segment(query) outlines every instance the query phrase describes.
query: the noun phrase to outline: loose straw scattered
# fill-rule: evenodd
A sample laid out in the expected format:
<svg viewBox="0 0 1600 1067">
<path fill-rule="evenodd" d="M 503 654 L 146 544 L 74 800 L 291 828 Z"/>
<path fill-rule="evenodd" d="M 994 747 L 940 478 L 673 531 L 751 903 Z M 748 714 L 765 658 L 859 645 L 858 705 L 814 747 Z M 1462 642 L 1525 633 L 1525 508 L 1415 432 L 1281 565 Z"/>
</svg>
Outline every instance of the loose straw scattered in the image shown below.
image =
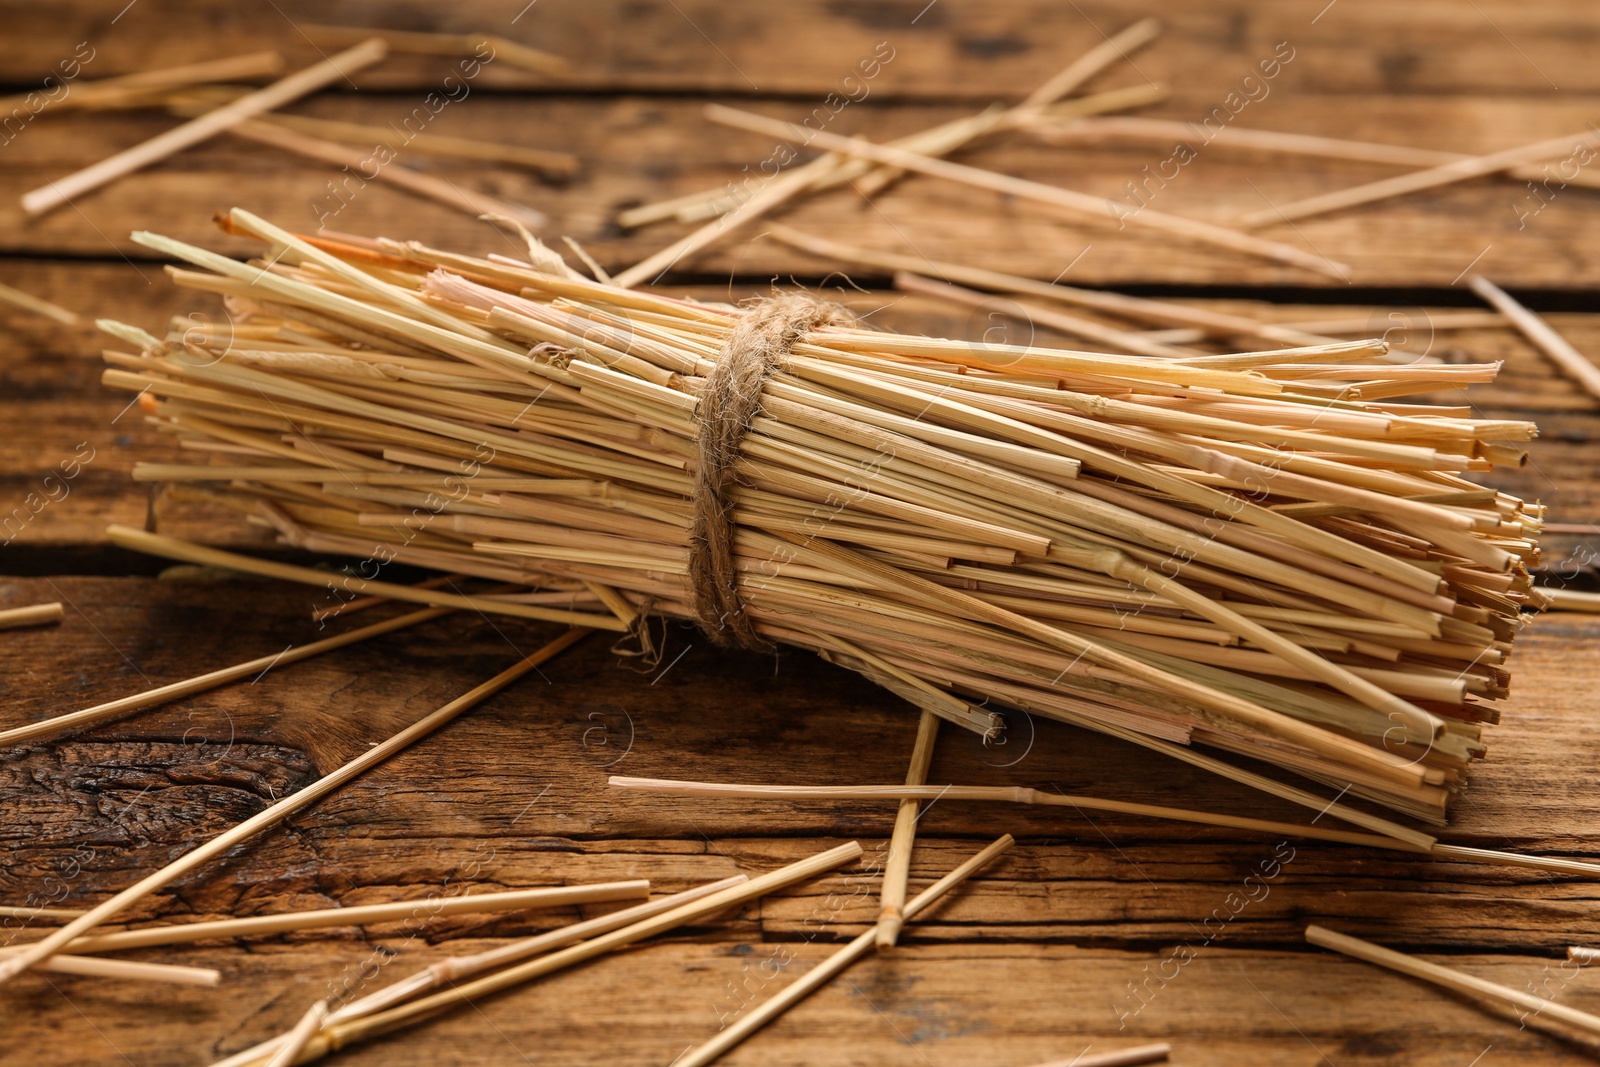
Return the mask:
<svg viewBox="0 0 1600 1067">
<path fill-rule="evenodd" d="M 991 295 L 901 271 L 896 273 L 893 280 L 896 289 L 951 303 L 999 311 L 1032 324 L 1048 327 L 1070 335 L 1101 344 L 1112 350 L 1161 358 L 1185 358 L 1199 353 L 1148 340 L 1127 332 L 1105 327 L 1092 321 L 1068 315 L 1040 305 L 1015 301 L 1001 302 Z"/>
<path fill-rule="evenodd" d="M 1499 172 L 1518 166 L 1569 154 L 1586 146 L 1592 149 L 1600 146 L 1600 133 L 1585 132 L 1546 140 L 1483 156 L 1467 157 L 1415 172 L 1250 213 L 1238 220 L 1246 228 L 1256 228 L 1374 202 Z"/>
<path fill-rule="evenodd" d="M 980 114 L 948 122 L 890 142 L 894 146 L 937 156 L 946 155 L 982 136 L 1016 126 L 1025 126 L 1045 117 L 1062 118 L 1145 105 L 1166 95 L 1158 86 L 1141 85 L 1061 102 L 1062 98 L 1115 62 L 1123 60 L 1159 35 L 1160 25 L 1153 19 L 1144 19 L 1107 38 L 1036 89 L 1025 101 L 1011 108 L 990 108 Z M 788 195 L 852 184 L 859 195 L 871 197 L 905 172 L 900 168 L 830 155 L 815 162 L 769 179 L 765 185 L 785 187 Z M 743 197 L 723 186 L 625 210 L 616 217 L 619 226 L 631 229 L 672 218 L 685 222 L 702 222 L 729 214 L 741 205 Z M 724 227 L 706 227 L 685 239 L 697 249 Z"/>
<path fill-rule="evenodd" d="M 22 628 L 47 625 L 59 623 L 64 616 L 64 608 L 60 601 L 0 610 L 0 630 Z"/>
<path fill-rule="evenodd" d="M 350 73 L 383 59 L 387 48 L 380 39 L 369 40 L 124 151 L 24 195 L 20 201 L 28 215 L 40 215 L 106 183 L 217 135 L 254 115 L 274 109 L 347 77 Z"/>
<path fill-rule="evenodd" d="M 1457 992 L 1490 999 L 1512 1007 L 1524 1009 L 1534 1018 L 1552 1019 L 1580 1029 L 1594 1036 L 1600 1036 L 1600 1017 L 1515 989 L 1467 974 L 1458 970 L 1420 959 L 1316 925 L 1306 927 L 1305 936 L 1308 942 Z"/>
<path fill-rule="evenodd" d="M 63 325 L 72 326 L 80 323 L 80 318 L 76 313 L 47 300 L 4 284 L 0 284 L 0 301 L 33 313 L 47 317 Z"/>
<path fill-rule="evenodd" d="M 194 333 L 177 322 L 165 338 L 108 324 L 134 351 L 109 352 L 105 382 L 140 394 L 154 423 L 218 461 L 161 466 L 162 478 L 226 482 L 228 499 L 297 548 L 366 558 L 376 551 L 410 565 L 523 585 L 533 598 L 587 591 L 609 614 L 346 579 L 348 590 L 625 631 L 647 613 L 697 621 L 715 641 L 814 649 L 953 724 L 994 737 L 1007 707 L 1101 731 L 1320 811 L 1328 797 L 1235 766 L 1212 752 L 1258 759 L 1428 822 L 1441 823 L 1508 691 L 1507 656 L 1528 605 L 1545 603 L 1531 582 L 1543 509 L 1463 477 L 1521 459 L 1533 426 L 1390 400 L 1491 378 L 1496 364 L 1389 364 L 1381 340 L 1165 358 L 961 341 L 869 331 L 811 297 L 790 293 L 744 309 L 650 295 L 582 278 L 535 241 L 527 263 L 471 257 L 399 241 L 299 236 L 237 209 L 226 227 L 267 242 L 268 258 L 245 264 L 151 233 L 134 239 L 183 263 L 177 282 L 233 301 L 233 325 Z M 111 541 L 162 556 L 328 586 L 329 575 L 114 526 Z M 1433 839 L 1392 820 L 1353 810 L 1348 822 L 1419 845 Z"/>
<path fill-rule="evenodd" d="M 1591 396 L 1600 399 L 1600 367 L 1577 350 L 1541 318 L 1526 308 L 1498 286 L 1478 274 L 1468 278 L 1469 287 L 1514 325 L 1526 338 L 1554 361 L 1562 371 L 1584 388 Z"/>
<path fill-rule="evenodd" d="M 1114 63 L 1128 60 L 1130 55 L 1156 39 L 1162 30 L 1155 18 L 1146 18 L 1107 38 L 1035 90 L 1018 105 L 1001 111 L 989 111 L 965 123 L 959 121 L 936 128 L 897 146 L 936 156 L 948 155 L 984 133 L 1023 125 Z M 850 179 L 862 197 L 875 196 L 905 172 L 900 167 L 876 166 L 858 178 Z"/>
<path fill-rule="evenodd" d="M 527 46 L 499 35 L 475 33 L 456 34 L 314 24 L 306 23 L 298 26 L 314 43 L 343 47 L 377 36 L 384 40 L 393 52 L 452 56 L 479 54 L 486 47 L 494 52 L 492 62 L 502 62 L 528 72 L 549 76 L 569 74 L 570 65 L 564 57 Z"/>
<path fill-rule="evenodd" d="M 159 888 L 273 826 L 420 739 L 426 737 L 586 636 L 589 631 L 575 627 L 499 674 L 307 786 L 221 834 L 88 911 L 41 940 L 26 946 L 17 954 L 0 961 L 0 983 L 7 980 L 48 957 Z"/>
<path fill-rule="evenodd" d="M 449 989 L 370 1014 L 328 1025 L 308 1043 L 298 1062 L 311 1062 L 350 1044 L 409 1026 L 414 1022 L 492 994 L 546 976 L 614 950 L 707 917 L 850 863 L 861 855 L 861 847 L 853 841 L 721 891 L 560 950 L 467 982 L 452 985 Z"/>
<path fill-rule="evenodd" d="M 414 134 L 408 130 L 404 142 L 405 151 L 410 152 L 516 166 L 550 176 L 570 177 L 579 170 L 580 160 L 572 153 L 423 132 Z M 370 152 L 374 146 L 388 144 L 395 138 L 395 129 L 389 127 L 296 115 L 266 114 L 249 124 L 252 130 L 259 124 L 269 125 L 328 141 L 340 141 L 358 145 Z M 532 209 L 522 208 L 526 216 Z M 371 168 L 369 163 L 361 173 Z"/>
<path fill-rule="evenodd" d="M 266 121 L 244 120 L 232 125 L 228 133 L 335 166 L 388 183 L 406 191 L 456 209 L 472 217 L 495 215 L 516 219 L 525 225 L 536 228 L 548 224 L 547 217 L 533 209 L 463 188 L 455 182 L 395 162 L 373 167 L 373 147 L 358 148 L 310 136 Z"/>
<path fill-rule="evenodd" d="M 254 677 L 269 669 L 290 664 L 375 637 L 394 632 L 443 616 L 454 609 L 447 607 L 435 607 L 397 617 L 273 654 L 259 657 L 200 675 L 78 711 L 51 717 L 36 723 L 0 731 L 0 746 L 49 738 L 208 690 L 247 677 Z"/>
<path fill-rule="evenodd" d="M 1430 168 L 1476 158 L 1467 154 L 1414 147 L 1338 139 L 1315 135 L 1262 130 L 1230 125 L 1215 133 L 1187 122 L 1127 116 L 1031 122 L 1027 132 L 1053 144 L 1144 143 L 1162 145 L 1199 141 L 1211 153 L 1218 148 L 1265 154 L 1281 154 L 1421 168 Z M 1518 181 L 1541 181 L 1550 177 L 1544 169 L 1533 164 L 1509 168 L 1505 173 Z M 1580 170 L 1570 176 L 1562 175 L 1558 180 L 1564 184 L 1600 187 L 1600 177 Z"/>
<path fill-rule="evenodd" d="M 49 105 L 51 111 L 141 106 L 167 92 L 186 87 L 278 75 L 284 66 L 283 58 L 277 51 L 263 51 L 167 68 L 153 69 L 110 78 L 75 81 L 69 91 Z M 0 113 L 24 106 L 37 91 L 0 98 Z"/>
<path fill-rule="evenodd" d="M 895 274 L 932 275 L 947 283 L 955 283 L 993 292 L 1022 294 L 1070 304 L 1137 321 L 1194 327 L 1199 335 L 1182 339 L 1186 342 L 1208 336 L 1235 338 L 1258 338 L 1278 344 L 1321 345 L 1336 339 L 1285 324 L 1277 325 L 1197 307 L 1103 291 L 1078 288 L 966 265 L 865 248 L 810 234 L 782 224 L 772 223 L 763 228 L 766 236 L 819 257 L 883 269 Z M 1174 352 L 1146 350 L 1142 354 L 1170 357 Z M 1119 341 L 1132 335 L 1120 335 Z"/>
<path fill-rule="evenodd" d="M 629 925 L 748 882 L 748 876 L 741 874 L 512 942 L 469 956 L 449 957 L 334 1010 L 327 1017 L 326 1024 L 345 1022 L 381 1011 L 455 981 Z M 289 1035 L 285 1032 L 215 1063 L 210 1067 L 244 1067 L 279 1048 Z"/>
<path fill-rule="evenodd" d="M 272 935 L 333 927 L 364 925 L 422 917 L 431 918 L 572 906 L 578 904 L 638 899 L 649 895 L 649 880 L 640 879 L 604 883 L 396 901 L 343 908 L 322 909 L 199 922 L 171 924 L 80 938 L 69 943 L 64 951 L 77 954 L 101 953 L 206 940 Z M 21 950 L 17 946 L 0 950 L 8 955 Z"/>
<path fill-rule="evenodd" d="M 745 1013 L 710 1040 L 680 1055 L 673 1060 L 674 1067 L 704 1067 L 717 1059 L 872 951 L 879 927 L 863 933 L 759 1006 Z M 905 920 L 913 919 L 953 889 L 990 864 L 1014 844 L 1014 838 L 1007 833 L 958 866 L 906 904 L 904 910 Z"/>
<path fill-rule="evenodd" d="M 899 801 L 884 872 L 881 891 L 881 905 L 875 944 L 880 951 L 894 947 L 905 918 L 905 904 L 911 855 L 913 850 L 920 805 L 917 800 L 906 798 Z M 920 786 L 926 784 L 937 737 L 939 718 L 925 709 L 921 714 L 906 779 L 907 786 Z"/>
<path fill-rule="evenodd" d="M 1233 229 L 1146 208 L 1135 213 L 1118 201 L 948 161 L 904 149 L 821 131 L 712 103 L 705 108 L 705 117 L 717 123 L 798 144 L 814 146 L 991 191 L 1044 203 L 1108 222 L 1129 223 L 1195 241 L 1295 266 L 1343 280 L 1349 276 L 1348 266 L 1280 242 L 1264 240 Z"/>
</svg>

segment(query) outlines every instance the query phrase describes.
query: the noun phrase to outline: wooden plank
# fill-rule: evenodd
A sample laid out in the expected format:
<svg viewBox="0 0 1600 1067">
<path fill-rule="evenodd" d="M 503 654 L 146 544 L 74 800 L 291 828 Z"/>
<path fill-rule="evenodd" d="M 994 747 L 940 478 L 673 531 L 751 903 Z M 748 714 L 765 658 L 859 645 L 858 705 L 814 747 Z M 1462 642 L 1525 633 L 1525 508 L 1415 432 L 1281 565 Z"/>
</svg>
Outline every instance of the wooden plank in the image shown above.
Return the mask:
<svg viewBox="0 0 1600 1067">
<path fill-rule="evenodd" d="M 1047 0 L 861 0 L 798 0 L 778 8 L 729 6 L 712 0 L 680 0 L 667 6 L 616 0 L 544 0 L 530 10 L 522 0 L 480 0 L 400 11 L 333 8 L 306 0 L 242 9 L 221 1 L 144 0 L 119 16 L 120 5 L 67 0 L 46 10 L 20 5 L 8 13 L 8 34 L 0 46 L 0 67 L 21 85 L 40 80 L 85 40 L 95 49 L 86 76 L 106 76 L 195 60 L 195 36 L 169 32 L 176 23 L 202 27 L 208 53 L 229 54 L 276 46 L 301 65 L 318 58 L 299 26 L 337 20 L 403 29 L 500 34 L 571 58 L 574 70 L 559 88 L 747 94 L 821 94 L 840 90 L 843 78 L 882 41 L 895 49 L 881 86 L 887 95 L 980 99 L 1023 95 L 1108 34 L 1152 13 L 1151 5 L 1121 1 L 1063 5 Z M 1600 86 L 1583 27 L 1593 11 L 1579 0 L 1527 6 L 1511 0 L 1397 5 L 1380 0 L 1342 0 L 1330 10 L 1295 0 L 1217 4 L 1185 0 L 1158 8 L 1168 33 L 1138 61 L 1154 78 L 1221 96 L 1281 41 L 1290 41 L 1298 52 L 1281 85 L 1343 93 L 1594 93 Z M 449 61 L 401 60 L 357 78 L 362 89 L 434 87 Z M 484 85 L 551 87 L 551 80 L 518 75 L 490 64 Z"/>
<path fill-rule="evenodd" d="M 1116 1027 L 1125 983 L 1142 983 L 1167 953 L 1053 945 L 908 946 L 865 961 L 721 1061 L 730 1067 L 814 1065 L 925 1067 L 927 1063 L 992 1063 L 1014 1067 L 1163 1040 L 1174 1044 L 1173 1066 L 1307 1067 L 1461 1066 L 1475 1059 L 1566 1067 L 1592 1063 L 1580 1048 L 1399 977 L 1347 960 L 1301 952 L 1212 949 L 1185 965 L 1121 1031 Z M 600 1063 L 660 1064 L 716 1033 L 720 1020 L 829 953 L 832 942 L 786 946 L 796 957 L 779 978 L 765 985 L 755 976 L 770 947 L 745 941 L 731 944 L 667 943 L 576 969 L 548 985 L 507 993 L 375 1043 L 343 1049 L 335 1062 L 359 1067 L 421 1063 L 458 1067 L 514 1067 L 530 1061 L 562 1067 Z M 325 958 L 305 961 L 303 947 L 188 951 L 181 957 L 224 969 L 228 992 L 177 990 L 154 1001 L 107 982 L 54 976 L 24 996 L 12 995 L 18 1016 L 11 1032 L 19 1047 L 59 1049 L 51 1067 L 118 1062 L 117 1053 L 152 1067 L 208 1062 L 293 1025 L 310 1001 L 396 951 L 382 974 L 407 973 L 453 953 L 487 946 L 470 940 L 435 946 L 391 940 L 344 944 Z M 1562 1001 L 1592 1012 L 1600 999 L 1586 972 L 1562 986 L 1556 961 L 1532 956 L 1479 955 L 1436 957 L 1479 976 L 1513 986 L 1549 982 Z M 138 1010 L 146 1022 L 106 1029 L 106 1019 L 128 1020 Z"/>
<path fill-rule="evenodd" d="M 799 781 L 889 781 L 903 768 L 917 713 L 858 678 L 804 656 L 763 657 L 713 650 L 685 627 L 673 630 L 666 671 L 626 670 L 594 640 L 460 722 L 219 864 L 150 899 L 133 917 L 206 918 L 601 879 L 649 877 L 663 890 L 782 863 L 847 837 L 862 840 L 869 862 L 773 898 L 743 915 L 480 1005 L 423 1029 L 349 1054 L 355 1063 L 519 1063 L 495 1031 L 550 1063 L 593 1063 L 596 1035 L 624 1062 L 664 1062 L 760 991 L 763 959 L 813 960 L 875 919 L 871 858 L 883 852 L 895 805 L 718 803 L 606 791 L 607 773 L 735 779 L 753 774 Z M 1591 976 L 1563 977 L 1554 960 L 1563 944 L 1600 940 L 1584 880 L 1449 863 L 1128 818 L 936 803 L 924 819 L 911 877 L 921 885 L 1003 830 L 1023 838 L 1018 850 L 907 933 L 908 947 L 859 967 L 729 1062 L 966 1062 L 983 1040 L 986 1062 L 1022 1063 L 1143 1040 L 1173 1039 L 1187 1064 L 1318 1062 L 1295 1029 L 1338 1062 L 1463 1064 L 1485 1048 L 1565 1063 L 1563 1046 L 1465 1005 L 1294 944 L 1309 920 L 1416 951 L 1450 952 L 1452 963 L 1513 986 L 1551 981 L 1550 995 L 1587 1009 L 1598 1003 Z M 87 904 L 296 787 L 492 671 L 548 630 L 455 616 L 71 738 L 9 750 L 0 760 L 0 806 L 8 811 L 0 901 Z M 239 1048 L 291 1023 L 309 1001 L 376 969 L 388 980 L 437 959 L 574 919 L 574 911 L 441 920 L 224 945 L 149 950 L 137 958 L 221 967 L 227 989 L 162 994 L 85 979 L 27 977 L 0 990 L 18 1047 L 51 1048 L 51 1064 L 102 1062 L 107 1038 L 139 1064 L 192 1063 Z M 60 629 L 12 632 L 0 668 L 7 726 L 311 638 L 314 591 L 243 581 L 52 578 L 0 582 L 0 604 L 60 597 L 72 606 Z M 1600 624 L 1566 619 L 1538 623 L 1516 650 L 1517 694 L 1457 810 L 1452 841 L 1564 854 L 1587 853 L 1600 795 L 1571 773 L 1571 756 L 1600 742 L 1588 705 L 1600 652 Z M 954 733 L 941 742 L 931 780 L 1033 785 L 1289 818 L 1301 814 L 1151 754 L 1058 724 L 1015 724 L 1012 748 L 989 749 Z M 1429 1023 L 1394 1026 L 1386 1008 L 1404 994 Z M 1261 883 L 1243 881 L 1276 857 L 1282 869 Z M 1198 958 L 1172 962 L 1181 944 Z"/>
</svg>

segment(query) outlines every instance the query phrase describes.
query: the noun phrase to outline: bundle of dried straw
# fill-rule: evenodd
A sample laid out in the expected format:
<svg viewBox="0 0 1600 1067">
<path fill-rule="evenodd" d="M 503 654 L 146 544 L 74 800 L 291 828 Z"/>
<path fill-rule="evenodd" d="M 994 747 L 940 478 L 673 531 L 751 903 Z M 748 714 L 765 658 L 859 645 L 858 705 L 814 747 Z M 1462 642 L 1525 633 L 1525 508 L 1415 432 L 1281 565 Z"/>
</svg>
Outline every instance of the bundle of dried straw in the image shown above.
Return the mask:
<svg viewBox="0 0 1600 1067">
<path fill-rule="evenodd" d="M 137 351 L 108 352 L 107 383 L 140 392 L 149 415 L 207 462 L 139 467 L 140 479 L 221 484 L 228 498 L 301 549 L 406 563 L 533 588 L 473 598 L 483 608 L 620 631 L 653 614 L 693 620 L 725 644 L 799 646 L 857 670 L 942 719 L 993 736 L 1010 708 L 1104 731 L 1319 809 L 1326 800 L 1208 753 L 1208 748 L 1255 758 L 1439 823 L 1510 683 L 1504 661 L 1527 604 L 1542 510 L 1463 477 L 1521 457 L 1534 426 L 1392 400 L 1492 378 L 1496 365 L 1392 365 L 1379 341 L 1167 358 L 987 344 L 878 332 L 801 293 L 739 307 L 671 298 L 586 279 L 530 238 L 528 259 L 474 258 L 398 241 L 292 234 L 238 209 L 223 224 L 268 246 L 249 264 L 149 233 L 139 243 L 201 269 L 172 269 L 177 284 L 225 296 L 232 321 L 218 327 L 177 319 L 164 339 L 121 324 L 103 324 Z M 122 543 L 177 558 L 212 559 L 197 546 L 121 529 Z M 1389 834 L 1401 829 L 1385 818 L 1347 814 Z"/>
</svg>

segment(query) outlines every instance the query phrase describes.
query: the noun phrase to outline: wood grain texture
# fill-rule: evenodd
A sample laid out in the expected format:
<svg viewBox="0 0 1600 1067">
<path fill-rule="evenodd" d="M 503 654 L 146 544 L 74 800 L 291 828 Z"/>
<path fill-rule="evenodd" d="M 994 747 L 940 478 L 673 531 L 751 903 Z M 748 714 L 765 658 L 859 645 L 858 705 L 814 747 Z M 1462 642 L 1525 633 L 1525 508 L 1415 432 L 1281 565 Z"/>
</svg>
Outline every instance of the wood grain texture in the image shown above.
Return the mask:
<svg viewBox="0 0 1600 1067">
<path fill-rule="evenodd" d="M 845 838 L 864 842 L 864 863 L 767 900 L 740 916 L 483 1004 L 493 1027 L 469 1009 L 408 1037 L 351 1052 L 351 1062 L 520 1063 L 498 1034 L 553 1063 L 589 1063 L 600 1039 L 624 1062 L 665 1062 L 766 985 L 758 966 L 775 953 L 808 961 L 875 921 L 876 881 L 894 804 L 715 802 L 608 792 L 609 772 L 735 780 L 752 774 L 801 782 L 890 781 L 904 766 L 916 713 L 860 679 L 799 654 L 765 657 L 716 651 L 683 627 L 670 633 L 670 669 L 640 675 L 592 640 L 445 731 L 217 864 L 153 897 L 132 918 L 207 918 L 617 878 L 648 877 L 662 890 L 781 864 Z M 1109 816 L 936 802 L 924 817 L 911 874 L 922 885 L 1001 831 L 1023 838 L 1015 852 L 907 932 L 907 948 L 855 970 L 731 1062 L 813 1063 L 824 1046 L 847 1062 L 969 1062 L 977 1043 L 1006 1035 L 1005 1062 L 1019 1064 L 1141 1038 L 1179 1041 L 1183 1063 L 1316 1063 L 1295 1028 L 1339 1063 L 1449 1063 L 1471 1044 L 1566 1063 L 1567 1047 L 1426 991 L 1427 1028 L 1396 1024 L 1385 1008 L 1406 986 L 1296 945 L 1306 921 L 1449 957 L 1500 982 L 1558 982 L 1560 998 L 1582 1008 L 1600 1004 L 1591 976 L 1559 977 L 1561 946 L 1600 940 L 1593 885 L 1572 879 Z M 90 903 L 327 770 L 497 669 L 547 630 L 456 615 L 81 735 L 0 753 L 0 809 L 7 811 L 0 900 Z M 137 958 L 221 967 L 226 991 L 177 991 L 156 1005 L 113 983 L 28 977 L 0 991 L 21 1043 L 68 1033 L 59 1064 L 101 1062 L 107 1053 L 90 1022 L 137 1063 L 186 1064 L 257 1041 L 376 957 L 387 980 L 439 957 L 574 919 L 578 911 L 466 917 L 141 952 Z M 72 606 L 60 631 L 9 634 L 0 672 L 5 727 L 313 637 L 312 591 L 250 581 L 53 578 L 0 583 L 0 603 L 59 595 Z M 1593 857 L 1600 782 L 1570 758 L 1600 743 L 1588 706 L 1600 653 L 1600 625 L 1552 618 L 1537 624 L 1516 654 L 1518 692 L 1448 836 L 1466 844 Z M 1017 722 L 1004 749 L 952 735 L 939 747 L 931 780 L 1030 785 L 1296 819 L 1302 814 L 1137 749 L 1057 724 Z M 1276 856 L 1283 868 L 1263 883 L 1243 881 Z M 1180 966 L 1169 959 L 1181 944 L 1197 953 Z M 451 1047 L 469 1033 L 480 1040 L 470 1053 Z"/>
<path fill-rule="evenodd" d="M 793 120 L 821 105 L 884 42 L 894 56 L 827 128 L 883 140 L 1025 95 L 1108 33 L 1155 12 L 1166 35 L 1090 88 L 1164 83 L 1172 96 L 1144 114 L 1194 121 L 1212 112 L 1281 41 L 1295 54 L 1238 124 L 1481 154 L 1586 128 L 1600 94 L 1593 5 L 1295 0 L 1258 3 L 861 0 L 739 6 L 710 0 L 473 0 L 447 5 L 172 0 L 0 2 L 0 81 L 26 90 L 87 44 L 94 78 L 225 55 L 278 47 L 292 70 L 322 58 L 297 27 L 314 22 L 501 34 L 574 60 L 560 81 L 491 62 L 428 131 L 575 152 L 583 167 L 569 182 L 402 151 L 400 163 L 539 210 L 612 269 L 632 264 L 686 232 L 674 224 L 623 234 L 612 222 L 619 208 L 736 181 L 774 146 L 706 124 L 699 109 L 715 98 Z M 349 1064 L 663 1064 L 772 989 L 771 960 L 795 956 L 781 982 L 870 925 L 894 804 L 714 802 L 608 791 L 607 774 L 810 782 L 900 781 L 918 713 L 859 678 L 794 652 L 770 658 L 723 652 L 675 627 L 662 668 L 641 674 L 596 638 L 285 825 L 144 902 L 129 921 L 201 919 L 643 876 L 663 891 L 781 864 L 852 837 L 867 847 L 865 862 L 710 923 L 339 1055 Z M 1181 1065 L 1579 1064 L 1596 1051 L 1431 989 L 1303 945 L 1299 930 L 1315 921 L 1596 1012 L 1596 977 L 1558 962 L 1566 943 L 1600 944 L 1595 886 L 1586 880 L 1306 843 L 1242 906 L 1244 879 L 1282 851 L 1259 835 L 1068 811 L 934 803 L 922 821 L 910 877 L 917 890 L 1003 831 L 1022 841 L 1006 858 L 905 931 L 901 949 L 863 962 L 726 1059 L 727 1064 L 1029 1064 L 1164 1039 Z M 99 380 L 104 335 L 0 308 L 0 526 L 0 607 L 58 599 L 69 606 L 60 628 L 0 634 L 0 729 L 315 639 L 319 590 L 177 572 L 166 579 L 69 577 L 146 565 L 105 548 L 108 521 L 254 550 L 269 542 L 221 508 L 130 481 L 134 460 L 190 460 Z M 68 738 L 0 751 L 0 903 L 97 902 L 469 688 L 554 632 L 537 625 L 458 614 Z M 148 111 L 96 115 L 46 111 L 0 139 L 0 280 L 89 316 L 107 315 L 159 331 L 171 314 L 221 306 L 173 287 L 127 233 L 145 227 L 236 255 L 258 250 L 215 231 L 209 214 L 238 203 L 295 230 L 327 225 L 475 251 L 519 249 L 477 221 L 379 184 L 330 200 L 334 170 L 223 137 L 33 221 L 20 217 L 19 194 L 162 131 L 176 120 Z M 219 967 L 222 990 L 162 989 L 37 974 L 0 988 L 0 1065 L 199 1065 L 292 1025 L 311 1001 L 592 914 L 597 906 L 523 915 L 469 916 L 141 951 L 131 958 Z M 781 216 L 801 229 L 915 254 L 1089 285 L 1322 286 L 1317 277 L 912 177 L 866 203 L 848 188 L 807 200 Z M 1533 217 L 1522 186 L 1487 178 L 1263 233 L 1351 263 L 1357 285 L 1407 289 L 1386 299 L 1443 302 L 1468 263 L 1514 291 L 1554 288 L 1581 307 L 1600 289 L 1600 194 L 1563 189 Z M 1449 829 L 1458 843 L 1597 859 L 1600 622 L 1546 616 L 1518 642 L 1513 697 Z M 1509 330 L 1432 331 L 1427 310 L 1299 304 L 1289 289 L 1257 291 L 1278 301 L 1214 301 L 1178 287 L 1179 298 L 1285 322 L 1361 315 L 1411 352 L 1507 361 L 1495 385 L 1437 399 L 1542 424 L 1527 467 L 1494 474 L 1497 486 L 1550 504 L 1554 522 L 1600 522 L 1599 407 Z M 930 780 L 1025 785 L 1293 820 L 1303 812 L 1097 735 L 1022 717 L 1000 749 L 947 730 Z M 1070 344 L 1001 300 L 972 311 L 905 296 L 759 237 L 759 226 L 685 265 L 688 294 L 736 301 L 789 278 L 824 284 L 872 322 L 911 333 Z M 1392 169 L 1235 156 L 1216 144 L 1155 193 L 1152 207 L 1212 221 L 1391 175 Z M 1169 155 L 1150 148 L 1064 149 L 1009 134 L 962 153 L 961 161 L 1113 197 Z M 449 57 L 399 56 L 294 110 L 381 125 L 404 122 L 457 65 Z M 1592 580 L 1600 536 L 1547 537 L 1548 573 Z M 1582 351 L 1600 355 L 1600 314 L 1547 316 Z M 12 921 L 0 939 L 38 936 Z"/>
</svg>

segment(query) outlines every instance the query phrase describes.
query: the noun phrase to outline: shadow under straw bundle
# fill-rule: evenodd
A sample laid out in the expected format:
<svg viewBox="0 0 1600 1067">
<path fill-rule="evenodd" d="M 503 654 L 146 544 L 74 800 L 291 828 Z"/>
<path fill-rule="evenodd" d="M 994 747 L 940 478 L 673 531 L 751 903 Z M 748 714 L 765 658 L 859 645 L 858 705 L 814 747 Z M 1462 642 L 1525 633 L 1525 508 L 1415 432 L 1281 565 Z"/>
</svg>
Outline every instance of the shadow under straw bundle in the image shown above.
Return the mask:
<svg viewBox="0 0 1600 1067">
<path fill-rule="evenodd" d="M 582 583 L 627 626 L 642 612 L 696 621 L 723 644 L 803 647 L 860 672 L 933 715 L 992 737 L 1005 707 L 1104 731 L 1316 808 L 1324 799 L 1220 760 L 1204 748 L 1256 759 L 1438 824 L 1509 689 L 1506 658 L 1526 605 L 1543 606 L 1529 579 L 1543 510 L 1464 477 L 1521 458 L 1534 426 L 1391 402 L 1492 377 L 1495 365 L 1390 365 L 1378 340 L 1167 358 L 975 343 L 875 331 L 800 293 L 739 307 L 671 298 L 584 279 L 535 242 L 526 261 L 469 257 L 400 241 L 297 236 L 237 209 L 225 224 L 268 245 L 259 262 L 241 263 L 159 235 L 135 234 L 141 244 L 201 269 L 171 269 L 178 284 L 224 296 L 232 321 L 204 328 L 179 320 L 164 339 L 115 323 L 105 327 L 138 350 L 107 353 L 107 383 L 137 392 L 158 426 L 217 462 L 159 468 L 162 480 L 212 482 L 292 546 L 560 590 Z M 120 531 L 123 544 L 176 555 L 171 541 Z M 1368 815 L 1367 827 L 1401 834 L 1398 824 Z"/>
</svg>

